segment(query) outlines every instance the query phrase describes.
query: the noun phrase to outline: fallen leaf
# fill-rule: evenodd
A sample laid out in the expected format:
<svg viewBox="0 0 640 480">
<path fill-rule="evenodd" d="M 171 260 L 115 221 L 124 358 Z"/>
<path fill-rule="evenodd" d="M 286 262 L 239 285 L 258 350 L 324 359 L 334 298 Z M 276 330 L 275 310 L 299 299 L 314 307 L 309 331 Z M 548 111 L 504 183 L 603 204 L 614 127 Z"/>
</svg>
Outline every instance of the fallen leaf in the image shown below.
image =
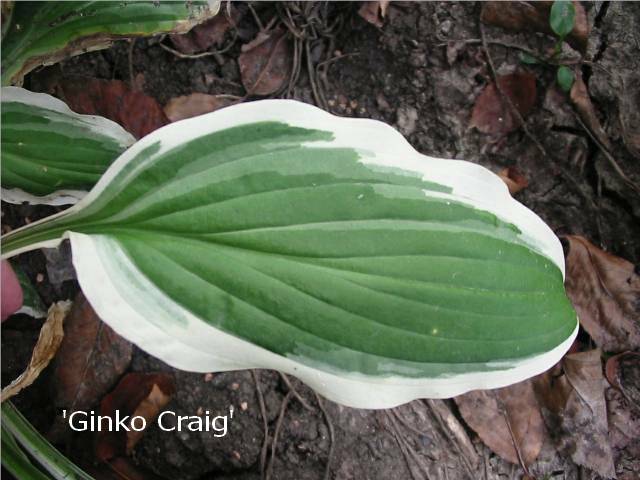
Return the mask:
<svg viewBox="0 0 640 480">
<path fill-rule="evenodd" d="M 65 322 L 65 335 L 57 355 L 53 374 L 55 387 L 54 402 L 57 407 L 84 410 L 93 406 L 106 394 L 128 367 L 131 360 L 132 344 L 117 334 L 107 325 L 101 321 L 82 293 L 79 293 Z"/>
<path fill-rule="evenodd" d="M 129 89 L 126 83 L 118 80 L 106 80 L 74 76 L 72 77 L 61 77 L 56 86 L 56 93 L 72 110 L 78 113 L 103 116 L 118 123 L 135 137 L 140 138 L 168 123 L 169 123 L 162 109 L 156 100 L 139 91 Z"/>
<path fill-rule="evenodd" d="M 362 17 L 366 21 L 374 25 L 380 29 L 383 25 L 383 20 L 386 15 L 386 11 L 390 2 L 389 0 L 380 0 L 376 1 L 368 1 L 362 2 L 360 9 L 358 11 L 358 15 Z"/>
<path fill-rule="evenodd" d="M 177 97 L 170 100 L 164 107 L 164 111 L 168 119 L 172 122 L 192 117 L 217 110 L 233 103 L 228 97 L 222 96 L 199 93 L 193 93 L 189 95 Z"/>
<path fill-rule="evenodd" d="M 504 182 L 507 186 L 511 195 L 514 195 L 522 190 L 527 187 L 529 183 L 526 177 L 515 167 L 507 167 L 497 174 Z"/>
<path fill-rule="evenodd" d="M 640 438 L 640 411 L 637 405 L 632 404 L 620 391 L 614 388 L 608 388 L 605 393 L 607 408 L 609 431 L 609 438 L 611 443 L 611 447 L 615 449 L 623 449 L 633 442 Z"/>
<path fill-rule="evenodd" d="M 551 414 L 549 429 L 559 437 L 560 448 L 568 452 L 574 462 L 590 469 L 607 478 L 615 478 L 615 471 L 608 433 L 607 411 L 604 394 L 604 378 L 602 372 L 601 354 L 599 349 L 576 353 L 566 355 L 562 361 L 563 375 L 556 376 L 553 372 L 548 372 L 536 378 L 536 387 L 540 395 L 540 399 Z"/>
<path fill-rule="evenodd" d="M 24 372 L 1 391 L 0 398 L 0 403 L 4 402 L 21 391 L 23 389 L 29 386 L 38 378 L 40 374 L 49 364 L 58 351 L 64 336 L 63 323 L 65 317 L 71 307 L 70 301 L 62 301 L 54 304 L 49 308 L 46 321 L 42 325 L 39 336 L 28 365 Z"/>
<path fill-rule="evenodd" d="M 640 348 L 640 277 L 632 263 L 601 250 L 583 237 L 570 235 L 563 238 L 568 242 L 569 249 L 566 260 L 567 270 L 565 285 L 567 293 L 577 313 L 581 325 L 587 331 L 598 347 L 609 352 L 617 352 Z"/>
<path fill-rule="evenodd" d="M 520 124 L 518 119 L 513 112 L 508 102 L 504 99 L 496 85 L 492 82 L 486 86 L 477 98 L 473 108 L 470 127 L 474 127 L 484 133 L 492 135 L 503 135 L 519 128 Z M 524 72 L 498 76 L 497 81 L 501 90 L 511 101 L 523 118 L 529 114 L 535 104 L 536 96 L 536 83 L 535 78 L 532 74 Z"/>
<path fill-rule="evenodd" d="M 511 1 L 507 2 L 497 1 L 490 1 L 482 3 L 481 19 L 482 23 L 498 26 L 508 30 L 517 32 L 528 31 L 539 32 L 554 36 L 549 21 L 550 10 L 553 2 L 549 1 Z M 573 1 L 576 11 L 574 28 L 565 40 L 574 48 L 582 53 L 586 52 L 589 34 L 589 25 L 586 13 L 583 6 L 577 1 Z"/>
<path fill-rule="evenodd" d="M 120 418 L 127 416 L 140 416 L 144 418 L 148 427 L 170 400 L 175 391 L 173 379 L 170 375 L 162 373 L 153 374 L 129 373 L 122 379 L 114 390 L 101 401 L 100 414 L 115 419 L 117 411 Z M 129 454 L 144 434 L 144 430 L 138 432 L 131 428 L 129 432 L 122 430 L 112 431 L 104 430 L 98 433 L 98 438 L 96 448 L 96 455 L 99 460 L 105 461 L 121 455 Z M 139 423 L 135 424 L 139 429 Z"/>
<path fill-rule="evenodd" d="M 537 457 L 541 450 L 546 433 L 541 412 L 530 381 L 525 381 L 501 389 L 473 391 L 454 398 L 463 418 L 489 448 L 505 460 L 515 464 L 520 464 L 518 451 L 525 465 L 531 464 Z"/>
<path fill-rule="evenodd" d="M 609 358 L 606 363 L 605 370 L 606 377 L 610 384 L 618 390 L 640 410 L 640 353 L 636 352 L 627 351 Z"/>
<path fill-rule="evenodd" d="M 212 46 L 221 46 L 228 30 L 236 25 L 242 17 L 242 11 L 231 5 L 230 12 L 230 17 L 228 17 L 226 9 L 214 17 L 196 26 L 186 33 L 181 35 L 177 34 L 170 35 L 171 41 L 177 50 L 186 54 L 192 54 L 208 50 Z"/>
<path fill-rule="evenodd" d="M 605 148 L 611 151 L 611 145 L 609 140 L 601 125 L 585 84 L 580 73 L 575 76 L 573 84 L 570 91 L 570 99 L 580 117 L 586 126 Z"/>
<path fill-rule="evenodd" d="M 244 46 L 238 60 L 242 81 L 248 95 L 268 95 L 276 92 L 281 88 L 288 77 L 292 67 L 292 57 L 290 44 L 287 33 L 280 28 L 268 34 L 263 33 L 257 39 Z"/>
</svg>

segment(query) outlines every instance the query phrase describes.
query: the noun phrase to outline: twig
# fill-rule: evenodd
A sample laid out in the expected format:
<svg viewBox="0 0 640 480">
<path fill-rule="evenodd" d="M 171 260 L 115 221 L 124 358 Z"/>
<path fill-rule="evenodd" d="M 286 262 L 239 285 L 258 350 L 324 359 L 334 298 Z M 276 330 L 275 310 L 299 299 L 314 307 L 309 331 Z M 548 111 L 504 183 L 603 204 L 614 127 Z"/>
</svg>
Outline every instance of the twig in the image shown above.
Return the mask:
<svg viewBox="0 0 640 480">
<path fill-rule="evenodd" d="M 263 431 L 264 437 L 260 457 L 261 478 L 265 478 L 265 471 L 268 442 L 268 421 L 264 398 L 260 385 L 258 374 L 255 369 L 251 369 L 251 373 L 255 386 L 259 405 L 263 422 Z"/>
<path fill-rule="evenodd" d="M 499 409 L 504 418 L 508 428 L 514 448 L 516 452 L 519 463 L 524 472 L 526 476 L 531 476 L 529 471 L 524 462 L 521 452 L 520 448 L 519 443 L 516 438 L 512 428 L 508 413 L 505 406 L 501 399 L 496 394 L 496 398 L 499 408 Z"/>
<path fill-rule="evenodd" d="M 315 410 L 299 393 L 292 384 L 290 380 L 286 374 L 279 372 L 282 379 L 286 385 L 288 389 L 300 403 L 305 409 L 311 412 L 315 412 Z"/>
<path fill-rule="evenodd" d="M 441 430 L 450 444 L 452 444 L 463 461 L 462 462 L 469 474 L 469 478 L 475 478 L 475 470 L 464 453 L 462 451 L 457 441 L 452 437 L 448 427 L 437 410 L 434 401 L 430 399 L 425 400 L 425 402 L 432 415 L 436 420 Z"/>
<path fill-rule="evenodd" d="M 234 31 L 234 37 L 227 46 L 220 50 L 213 51 L 209 51 L 193 54 L 186 54 L 178 51 L 172 48 L 165 44 L 160 41 L 159 43 L 160 47 L 178 57 L 182 59 L 197 59 L 206 57 L 219 55 L 225 53 L 234 45 L 237 38 L 237 31 Z"/>
<path fill-rule="evenodd" d="M 319 407 L 323 414 L 329 431 L 330 439 L 330 447 L 329 451 L 326 465 L 325 470 L 324 480 L 329 480 L 330 476 L 331 464 L 334 452 L 335 444 L 335 436 L 334 427 L 330 416 L 328 413 L 320 396 L 314 391 L 315 396 Z"/>
<path fill-rule="evenodd" d="M 415 450 L 414 450 L 401 433 L 396 422 L 395 417 L 388 412 L 390 411 L 384 411 L 391 423 L 393 430 L 392 432 L 404 455 L 408 467 L 413 477 L 415 478 L 412 467 L 408 458 L 408 454 L 412 458 L 416 465 L 422 469 L 427 480 L 429 479 L 429 474 L 427 465 L 424 464 L 424 460 L 420 458 Z"/>
<path fill-rule="evenodd" d="M 292 392 L 290 390 L 284 398 L 282 402 L 278 418 L 276 424 L 271 448 L 271 452 L 269 464 L 266 473 L 265 480 L 269 480 L 271 478 L 277 445 L 279 435 L 285 414 L 288 404 L 292 396 Z"/>
<path fill-rule="evenodd" d="M 583 121 L 578 114 L 574 112 L 576 118 L 579 123 L 587 133 L 592 140 L 599 148 L 615 171 L 626 184 L 637 193 L 640 194 L 640 189 L 624 172 L 618 164 L 607 148 L 588 127 Z"/>
<path fill-rule="evenodd" d="M 320 90 L 315 79 L 315 71 L 313 67 L 310 50 L 309 43 L 308 39 L 304 43 L 305 47 L 305 51 L 307 62 L 307 67 L 309 79 L 311 85 L 314 98 L 318 106 L 319 106 L 325 110 L 328 110 L 328 106 L 326 100 L 323 95 L 320 94 Z"/>
<path fill-rule="evenodd" d="M 264 31 L 264 27 L 261 20 L 257 14 L 251 3 L 252 2 L 247 2 L 247 5 L 252 14 L 257 25 L 260 31 Z"/>
</svg>

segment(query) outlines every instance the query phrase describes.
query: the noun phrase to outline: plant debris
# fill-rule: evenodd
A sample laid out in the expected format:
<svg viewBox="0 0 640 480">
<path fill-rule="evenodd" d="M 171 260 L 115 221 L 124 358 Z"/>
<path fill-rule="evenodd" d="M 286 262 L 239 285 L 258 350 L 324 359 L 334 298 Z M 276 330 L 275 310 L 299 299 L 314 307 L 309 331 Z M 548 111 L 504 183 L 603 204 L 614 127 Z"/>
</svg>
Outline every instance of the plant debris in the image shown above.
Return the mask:
<svg viewBox="0 0 640 480">
<path fill-rule="evenodd" d="M 283 87 L 292 69 L 292 53 L 287 31 L 280 28 L 268 33 L 262 32 L 251 42 L 243 46 L 238 60 L 242 81 L 248 95 L 267 95 L 275 93 Z"/>
<path fill-rule="evenodd" d="M 105 80 L 94 78 L 70 77 L 64 77 L 58 81 L 57 90 L 58 96 L 65 101 L 73 111 L 83 114 L 101 115 L 120 124 L 126 130 L 138 139 L 170 122 L 156 100 L 139 91 L 130 89 L 127 84 L 119 80 Z"/>
<path fill-rule="evenodd" d="M 583 237 L 570 235 L 564 237 L 569 249 L 566 260 L 567 272 L 565 284 L 568 296 L 577 312 L 582 327 L 587 331 L 598 347 L 608 352 L 618 352 L 640 348 L 640 312 L 637 307 L 640 303 L 640 277 L 633 264 L 623 259 L 610 254 L 600 249 Z"/>
<path fill-rule="evenodd" d="M 203 94 L 204 93 L 192 93 L 191 95 L 176 97 L 170 100 L 164 107 L 164 111 L 168 119 L 172 122 L 211 112 L 230 105 L 234 102 L 227 96 Z"/>
<path fill-rule="evenodd" d="M 63 322 L 71 306 L 70 302 L 65 301 L 61 301 L 52 305 L 49 309 L 47 318 L 41 328 L 39 337 L 26 370 L 6 387 L 2 389 L 0 402 L 4 402 L 30 385 L 38 378 L 40 374 L 49 364 L 58 351 L 64 336 L 63 326 Z"/>
<path fill-rule="evenodd" d="M 542 415 L 530 381 L 525 381 L 504 388 L 493 390 L 480 390 L 471 392 L 454 398 L 464 419 L 476 432 L 488 447 L 503 458 L 511 463 L 529 465 L 535 460 L 540 452 L 546 435 Z"/>
<path fill-rule="evenodd" d="M 361 6 L 358 11 L 358 15 L 371 24 L 379 28 L 382 28 L 386 16 L 386 12 L 390 2 L 390 0 L 378 0 L 376 1 L 368 1 L 362 2 Z"/>
<path fill-rule="evenodd" d="M 115 419 L 117 410 L 120 417 L 129 416 L 139 416 L 145 418 L 147 427 L 154 420 L 163 408 L 167 405 L 175 391 L 174 381 L 170 375 L 161 373 L 153 374 L 130 373 L 123 377 L 114 390 L 101 401 L 100 414 Z M 96 449 L 96 455 L 99 460 L 106 461 L 118 456 L 129 454 L 138 441 L 142 438 L 145 430 L 139 431 L 132 429 L 128 432 L 121 429 L 120 431 L 99 431 Z"/>
<path fill-rule="evenodd" d="M 508 30 L 517 32 L 530 31 L 545 33 L 551 35 L 553 34 L 549 21 L 550 10 L 553 2 L 521 1 L 486 1 L 482 5 L 481 19 L 483 23 L 498 26 Z M 565 39 L 571 46 L 581 52 L 586 52 L 590 29 L 586 13 L 580 2 L 574 0 L 575 12 L 575 20 L 573 30 Z"/>
<path fill-rule="evenodd" d="M 57 354 L 53 373 L 55 389 L 54 402 L 59 408 L 78 409 L 87 409 L 97 403 L 117 381 L 130 364 L 132 352 L 132 344 L 117 334 L 107 325 L 101 321 L 82 293 L 79 293 L 65 322 L 65 337 Z"/>
<path fill-rule="evenodd" d="M 615 478 L 615 472 L 612 451 L 609 442 L 606 404 L 604 394 L 604 380 L 599 349 L 589 351 L 567 354 L 562 361 L 563 375 L 558 376 L 550 371 L 537 378 L 536 383 L 544 404 L 553 415 L 549 429 L 559 436 L 560 447 L 569 453 L 574 462 L 593 470 L 605 478 Z"/>
<path fill-rule="evenodd" d="M 517 193 L 521 191 L 529 185 L 528 179 L 515 167 L 508 167 L 499 172 L 498 175 L 504 182 L 507 186 L 511 195 L 515 195 Z"/>
<path fill-rule="evenodd" d="M 519 121 L 513 113 L 509 104 L 502 96 L 500 91 L 507 95 L 523 118 L 527 116 L 533 108 L 536 98 L 536 81 L 534 76 L 529 73 L 523 72 L 499 76 L 497 80 L 500 86 L 499 90 L 493 82 L 487 85 L 477 98 L 472 113 L 470 127 L 474 127 L 485 134 L 501 136 L 515 130 L 520 127 Z"/>
<path fill-rule="evenodd" d="M 227 12 L 225 8 L 216 16 L 196 26 L 186 33 L 182 34 L 174 34 L 170 35 L 171 42 L 179 52 L 186 54 L 192 54 L 206 51 L 213 46 L 220 47 L 222 44 L 229 29 L 235 26 L 242 16 L 242 11 L 235 6 L 231 5 L 230 10 L 230 16 L 227 16 Z"/>
</svg>

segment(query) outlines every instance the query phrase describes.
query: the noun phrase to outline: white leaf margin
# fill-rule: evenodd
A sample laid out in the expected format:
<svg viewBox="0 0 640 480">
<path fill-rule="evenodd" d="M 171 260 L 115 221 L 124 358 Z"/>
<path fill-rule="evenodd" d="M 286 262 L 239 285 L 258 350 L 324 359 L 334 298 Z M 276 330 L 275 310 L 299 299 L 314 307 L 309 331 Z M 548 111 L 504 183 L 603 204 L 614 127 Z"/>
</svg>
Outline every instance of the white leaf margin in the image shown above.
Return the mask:
<svg viewBox="0 0 640 480">
<path fill-rule="evenodd" d="M 175 302 L 151 283 L 135 266 L 116 241 L 107 236 L 66 232 L 73 250 L 73 262 L 83 292 L 99 316 L 118 333 L 173 367 L 190 371 L 209 372 L 256 368 L 274 369 L 296 376 L 330 400 L 356 408 L 390 408 L 418 398 L 449 398 L 472 390 L 499 388 L 521 381 L 543 372 L 558 362 L 570 347 L 578 333 L 578 323 L 569 337 L 550 351 L 526 358 L 485 364 L 497 370 L 459 374 L 444 377 L 419 379 L 394 376 L 378 376 L 329 371 L 325 366 L 302 364 L 298 359 L 279 355 L 209 325 Z M 564 277 L 564 258 L 560 242 L 549 227 L 535 214 L 511 197 L 506 186 L 498 176 L 481 166 L 460 160 L 446 160 L 419 154 L 395 129 L 379 121 L 337 117 L 315 107 L 293 100 L 264 100 L 235 105 L 211 113 L 170 124 L 143 138 L 116 160 L 91 192 L 78 203 L 58 216 L 80 210 L 95 200 L 117 174 L 142 150 L 159 141 L 161 153 L 215 131 L 258 121 L 279 121 L 298 127 L 331 131 L 336 138 L 328 142 L 313 142 L 313 146 L 324 146 L 355 148 L 363 153 L 363 162 L 421 173 L 424 179 L 452 188 L 452 194 L 425 191 L 425 194 L 464 203 L 494 213 L 502 220 L 516 225 L 529 245 L 557 265 Z M 39 246 L 55 246 L 60 240 L 44 242 Z M 154 161 L 151 156 L 139 169 Z"/>
<path fill-rule="evenodd" d="M 133 136 L 117 123 L 101 116 L 80 114 L 71 110 L 66 103 L 48 94 L 32 92 L 21 87 L 8 86 L 0 88 L 0 105 L 6 102 L 15 102 L 59 113 L 68 117 L 70 122 L 76 122 L 80 125 L 102 135 L 113 138 L 124 150 L 134 144 L 136 140 Z M 11 189 L 1 188 L 1 200 L 14 204 L 21 204 L 25 202 L 31 204 L 42 204 L 56 206 L 74 204 L 81 200 L 88 192 L 77 190 L 59 190 L 44 196 L 36 196 L 18 188 Z M 71 143 L 69 148 L 73 148 Z"/>
</svg>

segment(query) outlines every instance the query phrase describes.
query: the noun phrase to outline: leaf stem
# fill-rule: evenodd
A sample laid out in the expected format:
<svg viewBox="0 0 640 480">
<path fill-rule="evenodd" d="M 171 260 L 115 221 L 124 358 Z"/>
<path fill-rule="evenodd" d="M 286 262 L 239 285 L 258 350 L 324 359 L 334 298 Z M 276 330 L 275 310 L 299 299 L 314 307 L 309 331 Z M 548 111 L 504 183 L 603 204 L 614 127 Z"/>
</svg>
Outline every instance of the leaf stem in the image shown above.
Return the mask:
<svg viewBox="0 0 640 480">
<path fill-rule="evenodd" d="M 68 229 L 68 226 L 57 221 L 59 217 L 56 216 L 52 217 L 48 217 L 42 221 L 33 223 L 2 236 L 0 243 L 1 255 L 2 259 L 10 258 L 21 253 L 44 247 L 53 247 L 63 240 L 65 233 Z"/>
</svg>

